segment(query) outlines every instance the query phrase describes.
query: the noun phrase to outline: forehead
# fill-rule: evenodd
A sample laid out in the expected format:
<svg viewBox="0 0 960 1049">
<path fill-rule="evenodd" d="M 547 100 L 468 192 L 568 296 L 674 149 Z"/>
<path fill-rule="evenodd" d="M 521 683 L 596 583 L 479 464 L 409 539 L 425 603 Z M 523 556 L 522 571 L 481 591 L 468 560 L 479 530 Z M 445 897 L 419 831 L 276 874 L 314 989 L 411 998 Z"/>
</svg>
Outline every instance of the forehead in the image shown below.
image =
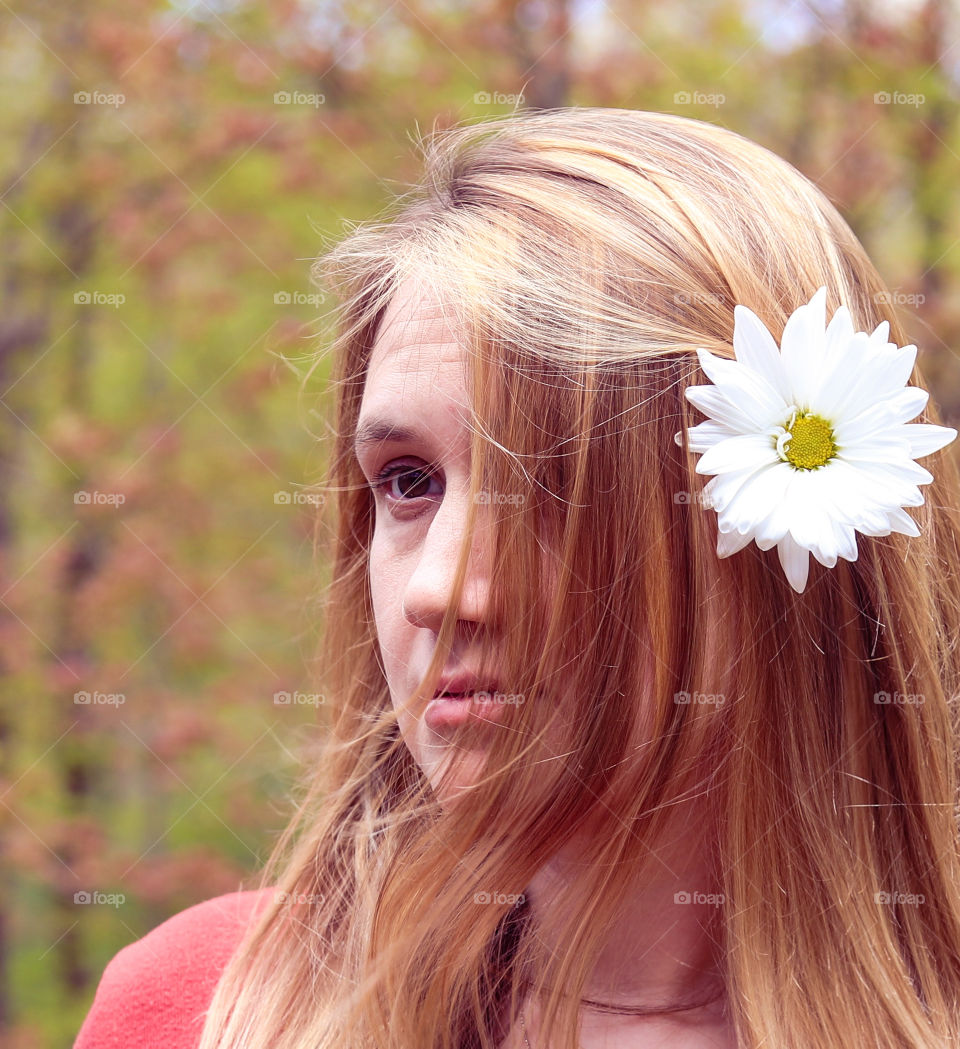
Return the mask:
<svg viewBox="0 0 960 1049">
<path fill-rule="evenodd" d="M 381 320 L 367 369 L 363 400 L 365 405 L 374 400 L 387 406 L 399 396 L 408 397 L 416 393 L 428 395 L 440 386 L 449 394 L 464 387 L 466 354 L 451 317 L 430 293 L 410 280 L 399 285 Z"/>
</svg>

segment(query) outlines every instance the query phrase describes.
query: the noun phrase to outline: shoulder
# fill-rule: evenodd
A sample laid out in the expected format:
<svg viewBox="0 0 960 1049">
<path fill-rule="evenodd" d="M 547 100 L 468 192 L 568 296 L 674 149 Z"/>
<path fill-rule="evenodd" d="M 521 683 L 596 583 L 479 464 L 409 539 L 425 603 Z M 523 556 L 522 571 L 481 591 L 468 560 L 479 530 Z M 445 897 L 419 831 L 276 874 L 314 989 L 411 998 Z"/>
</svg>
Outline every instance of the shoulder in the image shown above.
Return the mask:
<svg viewBox="0 0 960 1049">
<path fill-rule="evenodd" d="M 75 1042 L 74 1049 L 126 1049 L 162 1045 L 167 1049 L 192 1049 L 197 1045 L 206 1009 L 221 974 L 252 919 L 268 903 L 275 890 L 269 889 L 231 893 L 202 902 L 178 913 L 117 953 L 105 968 L 92 1005 Z"/>
</svg>

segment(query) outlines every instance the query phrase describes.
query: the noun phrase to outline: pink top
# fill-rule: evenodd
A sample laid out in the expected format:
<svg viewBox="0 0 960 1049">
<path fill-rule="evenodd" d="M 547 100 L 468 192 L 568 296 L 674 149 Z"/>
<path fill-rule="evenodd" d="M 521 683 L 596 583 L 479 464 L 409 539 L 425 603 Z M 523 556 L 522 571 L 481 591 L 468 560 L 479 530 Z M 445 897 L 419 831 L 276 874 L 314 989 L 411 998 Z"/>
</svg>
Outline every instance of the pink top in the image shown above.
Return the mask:
<svg viewBox="0 0 960 1049">
<path fill-rule="evenodd" d="M 199 903 L 171 917 L 138 940 L 120 950 L 105 968 L 92 1005 L 74 1044 L 74 1049 L 196 1049 L 207 1009 L 221 973 L 237 947 L 248 924 L 275 890 L 268 889 L 230 893 Z"/>
</svg>

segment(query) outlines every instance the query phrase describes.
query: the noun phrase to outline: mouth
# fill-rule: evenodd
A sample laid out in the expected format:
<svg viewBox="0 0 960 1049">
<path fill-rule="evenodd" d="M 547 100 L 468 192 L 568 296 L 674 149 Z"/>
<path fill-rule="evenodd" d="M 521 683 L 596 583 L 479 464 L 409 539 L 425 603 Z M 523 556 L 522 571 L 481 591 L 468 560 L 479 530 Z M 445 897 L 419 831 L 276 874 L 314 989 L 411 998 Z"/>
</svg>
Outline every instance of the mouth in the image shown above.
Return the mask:
<svg viewBox="0 0 960 1049">
<path fill-rule="evenodd" d="M 470 721 L 479 722 L 492 722 L 499 721 L 505 711 L 505 704 L 496 700 L 497 689 L 463 692 L 440 691 L 427 705 L 424 715 L 424 721 L 431 729 L 438 730 L 456 728 Z"/>
<path fill-rule="evenodd" d="M 447 692 L 449 691 L 438 692 L 433 699 L 454 700 L 459 700 L 475 698 L 482 700 L 491 700 L 497 690 L 492 688 L 484 690 L 474 690 L 458 692 Z"/>
</svg>

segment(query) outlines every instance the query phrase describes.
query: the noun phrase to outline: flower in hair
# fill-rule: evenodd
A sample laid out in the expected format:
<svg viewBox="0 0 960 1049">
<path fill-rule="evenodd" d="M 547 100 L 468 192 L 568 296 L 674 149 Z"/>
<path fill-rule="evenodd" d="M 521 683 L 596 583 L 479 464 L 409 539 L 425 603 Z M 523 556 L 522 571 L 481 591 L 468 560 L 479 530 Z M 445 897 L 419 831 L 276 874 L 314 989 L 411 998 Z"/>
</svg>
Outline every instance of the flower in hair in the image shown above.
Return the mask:
<svg viewBox="0 0 960 1049">
<path fill-rule="evenodd" d="M 777 545 L 780 562 L 792 589 L 802 594 L 807 583 L 810 552 L 827 568 L 835 566 L 838 556 L 854 562 L 858 555 L 855 531 L 871 536 L 921 533 L 903 507 L 924 504 L 918 485 L 931 483 L 933 475 L 914 461 L 938 450 L 957 437 L 957 429 L 908 421 L 924 410 L 929 393 L 907 385 L 917 353 L 914 344 L 900 348 L 887 341 L 889 323 L 884 321 L 870 334 L 854 330 L 849 310 L 842 304 L 825 327 L 826 287 L 821 287 L 809 302 L 797 308 L 785 324 L 780 347 L 758 317 L 742 304 L 734 308 L 733 361 L 698 349 L 700 366 L 714 385 L 690 386 L 684 394 L 708 419 L 687 430 L 690 450 L 701 454 L 695 472 L 715 476 L 703 487 L 702 502 L 718 512 L 718 556 L 727 557 L 754 541 L 762 551 Z"/>
</svg>

